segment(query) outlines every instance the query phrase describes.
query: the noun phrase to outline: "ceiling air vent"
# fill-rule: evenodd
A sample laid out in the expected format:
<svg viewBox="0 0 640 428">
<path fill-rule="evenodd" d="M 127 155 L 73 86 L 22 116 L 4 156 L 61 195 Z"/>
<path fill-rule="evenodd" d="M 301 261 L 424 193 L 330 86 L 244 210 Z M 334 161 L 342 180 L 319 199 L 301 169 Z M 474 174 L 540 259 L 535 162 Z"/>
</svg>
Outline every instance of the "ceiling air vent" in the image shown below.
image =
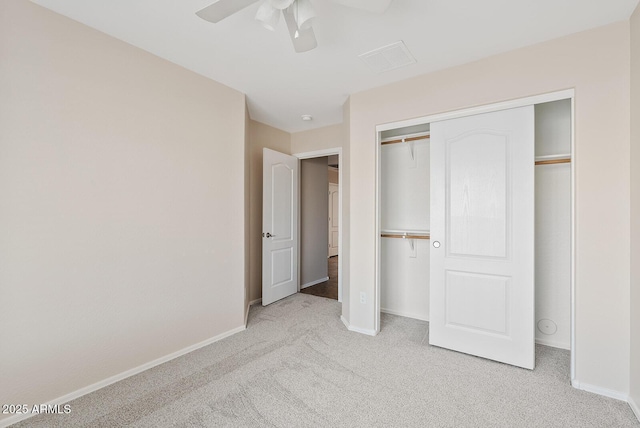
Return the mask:
<svg viewBox="0 0 640 428">
<path fill-rule="evenodd" d="M 359 56 L 370 68 L 375 73 L 381 73 L 416 63 L 415 59 L 402 40 L 397 42 L 360 55 Z"/>
</svg>

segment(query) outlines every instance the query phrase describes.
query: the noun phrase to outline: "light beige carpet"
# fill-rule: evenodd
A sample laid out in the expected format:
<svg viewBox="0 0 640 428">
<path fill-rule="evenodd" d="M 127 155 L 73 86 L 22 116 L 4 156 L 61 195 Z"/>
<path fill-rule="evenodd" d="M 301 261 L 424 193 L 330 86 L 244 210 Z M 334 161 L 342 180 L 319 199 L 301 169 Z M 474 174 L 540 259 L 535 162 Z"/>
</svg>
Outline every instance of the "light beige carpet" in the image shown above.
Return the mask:
<svg viewBox="0 0 640 428">
<path fill-rule="evenodd" d="M 384 314 L 381 333 L 376 338 L 349 332 L 339 320 L 340 304 L 333 300 L 298 294 L 266 307 L 252 307 L 246 331 L 71 402 L 71 415 L 40 415 L 16 425 L 22 427 L 199 427 L 597 427 L 639 427 L 639 423 L 626 403 L 577 390 L 569 386 L 569 352 L 537 346 L 537 368 L 530 371 L 429 346 L 427 335 L 428 323 Z"/>
</svg>

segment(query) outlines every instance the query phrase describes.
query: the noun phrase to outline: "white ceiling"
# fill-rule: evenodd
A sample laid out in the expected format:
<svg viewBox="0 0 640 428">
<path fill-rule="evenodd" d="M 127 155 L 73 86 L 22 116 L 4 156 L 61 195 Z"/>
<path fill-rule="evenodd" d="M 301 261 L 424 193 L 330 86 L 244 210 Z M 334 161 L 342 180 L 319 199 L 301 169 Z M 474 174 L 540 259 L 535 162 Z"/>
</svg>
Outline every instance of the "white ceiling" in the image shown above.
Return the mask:
<svg viewBox="0 0 640 428">
<path fill-rule="evenodd" d="M 254 18 L 259 2 L 215 25 L 196 17 L 195 12 L 211 4 L 214 0 L 31 0 L 36 3 L 247 94 L 251 118 L 289 132 L 295 132 L 342 122 L 342 106 L 349 94 L 562 36 L 629 18 L 640 0 L 395 0 L 383 15 L 351 9 L 325 0 L 312 0 L 317 13 L 313 26 L 319 45 L 317 49 L 301 54 L 294 53 L 284 22 L 280 22 L 275 33 L 264 29 Z M 416 64 L 377 75 L 371 72 L 358 55 L 394 42 L 402 39 L 417 60 Z M 313 122 L 302 122 L 301 114 L 312 114 Z"/>
</svg>

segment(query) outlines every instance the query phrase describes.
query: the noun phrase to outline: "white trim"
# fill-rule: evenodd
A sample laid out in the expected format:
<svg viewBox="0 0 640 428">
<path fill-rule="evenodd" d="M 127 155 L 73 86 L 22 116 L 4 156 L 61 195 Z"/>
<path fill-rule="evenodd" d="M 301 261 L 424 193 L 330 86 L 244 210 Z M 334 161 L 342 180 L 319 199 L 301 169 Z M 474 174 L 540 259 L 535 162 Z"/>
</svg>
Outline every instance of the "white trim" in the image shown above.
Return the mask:
<svg viewBox="0 0 640 428">
<path fill-rule="evenodd" d="M 335 148 L 323 149 L 314 151 L 295 153 L 291 155 L 301 159 L 308 159 L 327 156 L 339 154 L 340 156 L 343 147 L 337 147 Z M 339 157 L 339 166 L 341 159 Z"/>
<path fill-rule="evenodd" d="M 110 377 L 57 398 L 45 403 L 47 405 L 61 405 L 93 392 L 162 364 L 233 335 L 247 329 L 244 325 L 238 327 L 208 339 L 146 363 Z M 23 420 L 27 419 L 38 414 L 21 414 L 0 420 L 0 428 L 4 428 Z"/>
<path fill-rule="evenodd" d="M 563 90 L 506 101 L 457 110 L 400 121 L 377 125 L 376 130 L 376 191 L 375 204 L 376 208 L 375 251 L 376 256 L 375 263 L 374 322 L 376 331 L 380 332 L 380 235 L 381 231 L 380 224 L 380 181 L 381 177 L 380 170 L 381 132 L 393 129 L 426 124 L 434 122 L 526 106 L 567 99 L 571 99 L 571 229 L 571 309 L 570 380 L 575 380 L 576 350 L 575 311 L 576 305 L 575 301 L 576 291 L 575 276 L 576 264 L 576 226 L 576 192 L 575 122 L 575 88 Z"/>
<path fill-rule="evenodd" d="M 374 249 L 375 253 L 374 270 L 374 277 L 375 289 L 373 297 L 374 302 L 374 328 L 377 334 L 380 332 L 380 315 L 381 311 L 380 298 L 381 294 L 380 285 L 381 280 L 380 277 L 381 268 L 380 264 L 381 242 L 381 181 L 382 177 L 381 170 L 381 152 L 382 148 L 381 143 L 381 130 L 378 125 L 376 128 L 376 147 L 375 166 L 376 170 L 375 191 L 375 234 Z"/>
<path fill-rule="evenodd" d="M 567 344 L 551 340 L 544 338 L 536 338 L 534 343 L 550 347 L 567 350 L 570 350 L 570 344 Z"/>
<path fill-rule="evenodd" d="M 339 191 L 339 220 L 338 253 L 339 256 L 343 255 L 343 199 L 344 195 L 343 188 L 343 167 L 338 168 L 339 177 L 338 181 Z M 337 148 L 332 148 L 300 153 L 295 153 L 292 155 L 300 159 L 307 159 L 333 155 L 338 155 L 338 165 L 342 167 L 343 161 L 342 147 L 335 147 Z M 338 302 L 342 303 L 343 287 L 343 257 L 339 257 L 338 261 Z M 297 238 L 300 239 L 300 233 Z M 300 263 L 297 264 L 300 268 Z"/>
<path fill-rule="evenodd" d="M 399 128 L 420 125 L 445 120 L 463 117 L 509 109 L 526 106 L 567 99 L 573 99 L 575 95 L 575 89 L 568 89 L 559 91 L 506 101 L 467 108 L 411 119 L 384 124 L 375 126 L 378 134 L 383 131 Z"/>
<path fill-rule="evenodd" d="M 340 319 L 348 330 L 350 329 L 350 325 L 349 323 L 344 316 L 345 315 L 341 315 L 340 318 Z"/>
<path fill-rule="evenodd" d="M 575 161 L 575 89 L 571 88 L 528 97 L 488 104 L 420 117 L 383 124 L 376 126 L 376 180 L 375 213 L 376 217 L 375 244 L 375 283 L 373 319 L 376 332 L 380 332 L 380 197 L 380 168 L 381 132 L 401 128 L 463 117 L 538 104 L 569 99 L 571 100 L 571 159 Z M 576 161 L 571 163 L 571 359 L 571 379 L 575 379 L 575 351 L 576 347 L 575 340 L 575 216 L 575 179 Z"/>
<path fill-rule="evenodd" d="M 344 316 L 342 315 L 341 314 L 340 318 L 343 323 L 347 329 L 347 330 L 371 336 L 376 336 L 377 332 L 374 330 L 364 329 L 357 327 L 351 326 Z"/>
<path fill-rule="evenodd" d="M 575 301 L 576 293 L 576 286 L 575 282 L 576 274 L 576 198 L 576 175 L 575 130 L 575 93 L 571 98 L 571 156 L 572 162 L 570 163 L 571 173 L 571 236 L 570 285 L 570 378 L 572 382 L 576 377 L 576 328 L 575 330 L 576 319 L 575 315 L 576 311 L 576 305 Z"/>
<path fill-rule="evenodd" d="M 249 302 L 247 308 L 245 316 L 245 327 L 246 327 L 248 323 L 248 319 L 250 307 L 256 304 L 258 304 L 262 302 L 262 298 L 260 298 Z"/>
<path fill-rule="evenodd" d="M 329 280 L 329 279 L 328 275 L 327 277 L 321 278 L 317 280 L 309 282 L 300 286 L 300 290 L 301 289 L 307 288 L 312 286 Z"/>
<path fill-rule="evenodd" d="M 640 407 L 630 395 L 628 398 L 628 403 L 635 415 L 638 420 L 640 421 Z"/>
<path fill-rule="evenodd" d="M 574 388 L 588 392 L 607 397 L 612 398 L 623 401 L 628 402 L 629 398 L 627 394 L 617 391 L 612 390 L 589 384 L 582 383 L 577 380 L 572 380 L 571 384 Z"/>
<path fill-rule="evenodd" d="M 302 170 L 301 159 L 299 158 L 297 159 L 298 169 L 298 185 L 297 206 L 295 207 L 297 219 L 297 238 L 296 245 L 298 250 L 297 253 L 297 265 L 296 263 L 297 271 L 297 294 L 301 291 L 301 273 L 302 265 L 301 261 L 302 232 L 301 228 L 302 226 L 301 210 L 302 200 Z"/>
<path fill-rule="evenodd" d="M 426 317 L 422 316 L 418 314 L 415 314 L 403 311 L 397 311 L 384 308 L 380 307 L 380 312 L 404 317 L 409 318 L 415 319 L 428 322 L 430 320 Z"/>
</svg>

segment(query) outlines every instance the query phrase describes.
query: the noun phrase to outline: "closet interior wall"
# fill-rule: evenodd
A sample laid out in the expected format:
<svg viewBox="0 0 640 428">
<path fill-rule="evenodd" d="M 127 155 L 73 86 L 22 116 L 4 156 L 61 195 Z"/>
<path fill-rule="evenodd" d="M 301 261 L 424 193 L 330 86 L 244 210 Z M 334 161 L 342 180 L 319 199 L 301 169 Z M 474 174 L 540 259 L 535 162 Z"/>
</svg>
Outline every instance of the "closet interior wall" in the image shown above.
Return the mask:
<svg viewBox="0 0 640 428">
<path fill-rule="evenodd" d="M 429 124 L 383 132 L 381 136 L 382 142 L 380 156 L 380 221 L 381 231 L 380 254 L 380 307 L 383 312 L 424 320 L 429 319 L 429 274 L 430 242 L 428 238 L 430 226 L 429 208 L 430 198 L 430 150 L 428 136 Z M 404 136 L 407 141 L 385 144 L 384 141 L 401 141 Z"/>
<path fill-rule="evenodd" d="M 430 214 L 429 210 L 430 190 L 430 174 L 429 139 L 410 141 L 411 137 L 428 134 L 430 127 L 426 124 L 382 132 L 380 152 L 380 307 L 383 312 L 429 321 L 429 304 Z M 536 188 L 535 239 L 535 292 L 536 342 L 565 349 L 570 349 L 571 325 L 571 121 L 571 100 L 563 100 L 535 105 L 535 145 L 536 154 L 535 183 Z M 405 143 L 384 144 L 391 140 L 401 140 L 404 136 Z"/>
<path fill-rule="evenodd" d="M 571 336 L 571 163 L 566 161 L 570 160 L 571 148 L 571 99 L 535 105 L 535 152 L 536 156 L 535 179 L 535 295 L 536 341 L 542 344 L 570 350 Z M 563 163 L 545 163 L 551 160 Z"/>
</svg>

